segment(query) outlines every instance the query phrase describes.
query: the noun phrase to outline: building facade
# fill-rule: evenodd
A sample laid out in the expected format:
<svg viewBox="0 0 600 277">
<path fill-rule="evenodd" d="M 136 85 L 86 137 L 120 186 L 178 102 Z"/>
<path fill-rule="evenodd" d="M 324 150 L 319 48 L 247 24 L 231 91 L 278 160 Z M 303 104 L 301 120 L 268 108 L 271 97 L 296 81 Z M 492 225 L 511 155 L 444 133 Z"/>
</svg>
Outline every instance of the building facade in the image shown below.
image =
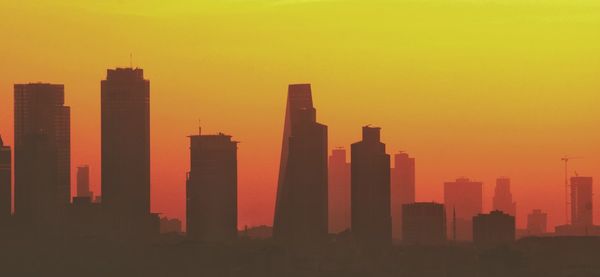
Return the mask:
<svg viewBox="0 0 600 277">
<path fill-rule="evenodd" d="M 479 214 L 473 218 L 473 240 L 476 245 L 483 246 L 494 246 L 512 243 L 515 241 L 516 234 L 515 221 L 515 217 L 500 211 L 493 211 L 488 214 Z"/>
<path fill-rule="evenodd" d="M 11 216 L 12 212 L 12 188 L 11 190 L 12 182 L 12 163 L 11 148 L 5 145 L 1 136 L 0 137 L 0 223 L 7 222 Z"/>
<path fill-rule="evenodd" d="M 496 180 L 496 185 L 494 193 L 493 202 L 493 209 L 502 211 L 513 216 L 516 216 L 516 204 L 513 200 L 511 191 L 510 186 L 511 182 L 510 178 L 502 177 Z"/>
<path fill-rule="evenodd" d="M 410 244 L 427 245 L 442 244 L 447 241 L 446 213 L 443 204 L 433 203 L 413 203 L 409 204 L 404 204 L 402 209 L 403 217 L 402 215 L 403 222 L 402 226 L 403 230 L 403 243 Z"/>
<path fill-rule="evenodd" d="M 391 191 L 392 235 L 394 239 L 402 239 L 402 221 L 403 223 L 402 214 L 403 216 L 402 208 L 404 204 L 415 203 L 415 159 L 411 157 L 406 153 L 402 152 L 394 155 L 394 167 L 391 172 Z"/>
<path fill-rule="evenodd" d="M 472 230 L 472 218 L 482 212 L 482 189 L 483 183 L 472 181 L 467 178 L 459 178 L 453 182 L 446 182 L 444 185 L 444 203 L 446 210 L 447 218 L 452 218 L 452 224 L 449 224 L 449 235 L 458 240 L 469 241 L 473 239 Z"/>
<path fill-rule="evenodd" d="M 342 148 L 333 149 L 331 156 L 329 156 L 329 193 L 329 232 L 336 234 L 344 231 L 350 228 L 350 177 L 350 163 L 347 162 L 346 154 L 346 150 Z"/>
</svg>

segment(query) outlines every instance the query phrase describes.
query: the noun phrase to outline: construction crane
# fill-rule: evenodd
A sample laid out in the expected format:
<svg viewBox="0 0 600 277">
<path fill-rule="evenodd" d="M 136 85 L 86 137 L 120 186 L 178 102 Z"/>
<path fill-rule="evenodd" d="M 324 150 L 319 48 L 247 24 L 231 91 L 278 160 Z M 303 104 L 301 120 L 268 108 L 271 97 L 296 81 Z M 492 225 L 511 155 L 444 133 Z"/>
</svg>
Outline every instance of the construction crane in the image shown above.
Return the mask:
<svg viewBox="0 0 600 277">
<path fill-rule="evenodd" d="M 561 158 L 561 161 L 565 162 L 564 163 L 564 185 L 565 195 L 564 193 L 565 201 L 565 220 L 567 225 L 570 224 L 569 215 L 569 189 L 568 168 L 568 162 L 573 159 L 582 159 L 582 157 L 572 157 L 566 156 Z"/>
</svg>

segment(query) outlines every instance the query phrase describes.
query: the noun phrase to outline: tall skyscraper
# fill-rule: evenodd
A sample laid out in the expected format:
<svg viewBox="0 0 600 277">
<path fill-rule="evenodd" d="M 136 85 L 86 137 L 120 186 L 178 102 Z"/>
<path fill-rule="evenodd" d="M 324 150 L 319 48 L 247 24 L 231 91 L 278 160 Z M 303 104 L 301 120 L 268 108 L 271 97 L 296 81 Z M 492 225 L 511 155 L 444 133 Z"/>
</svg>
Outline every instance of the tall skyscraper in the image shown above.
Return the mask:
<svg viewBox="0 0 600 277">
<path fill-rule="evenodd" d="M 187 236 L 193 239 L 204 241 L 227 241 L 234 240 L 237 236 L 237 142 L 231 140 L 231 136 L 219 134 L 217 135 L 198 135 L 190 136 L 190 171 L 187 178 L 186 191 Z"/>
<path fill-rule="evenodd" d="M 136 68 L 118 68 L 108 70 L 106 80 L 101 80 L 101 190 L 103 207 L 115 225 L 113 231 L 134 233 L 147 222 L 150 212 L 150 82 L 144 79 L 143 70 Z"/>
<path fill-rule="evenodd" d="M 415 159 L 410 157 L 407 153 L 402 152 L 394 155 L 395 164 L 391 174 L 391 191 L 392 235 L 394 239 L 402 239 L 402 221 L 403 223 L 402 214 L 403 216 L 402 208 L 404 204 L 415 203 Z"/>
<path fill-rule="evenodd" d="M 475 243 L 480 246 L 494 246 L 514 242 L 516 236 L 515 217 L 497 210 L 487 214 L 480 214 L 474 217 L 473 218 L 473 239 Z"/>
<path fill-rule="evenodd" d="M 333 149 L 331 157 L 329 155 L 329 233 L 339 233 L 350 228 L 350 210 L 350 163 L 347 162 L 346 155 L 346 150 L 342 148 Z"/>
<path fill-rule="evenodd" d="M 512 195 L 510 187 L 510 179 L 505 177 L 501 177 L 496 180 L 496 184 L 495 191 L 493 199 L 493 209 L 498 210 L 513 216 L 516 216 L 516 204 L 517 203 L 513 202 Z"/>
<path fill-rule="evenodd" d="M 310 84 L 296 84 L 289 86 L 284 128 L 277 195 L 274 218 L 273 235 L 276 239 L 296 244 L 321 241 L 327 239 L 328 229 L 328 186 L 327 157 L 328 153 L 327 142 L 327 126 L 316 122 L 316 111 L 313 105 Z"/>
<path fill-rule="evenodd" d="M 33 230 L 56 231 L 65 216 L 66 210 L 70 202 L 70 108 L 64 105 L 64 86 L 55 84 L 32 83 L 28 84 L 15 84 L 14 89 L 15 175 L 15 217 Z"/>
<path fill-rule="evenodd" d="M 93 200 L 93 193 L 90 189 L 90 169 L 88 165 L 84 165 L 82 166 L 78 166 L 77 169 L 77 174 L 76 178 L 77 182 L 77 197 L 87 197 Z"/>
<path fill-rule="evenodd" d="M 593 181 L 592 177 L 573 177 L 570 179 L 571 189 L 571 213 L 572 225 L 587 226 L 593 226 L 593 199 L 592 201 L 593 192 L 592 194 Z"/>
<path fill-rule="evenodd" d="M 403 243 L 412 244 L 428 245 L 429 244 L 442 244 L 447 240 L 446 213 L 443 205 L 436 203 L 411 203 L 409 204 L 404 204 L 402 209 L 403 215 L 402 217 L 403 221 L 402 228 L 403 226 Z"/>
<path fill-rule="evenodd" d="M 353 237 L 361 244 L 373 245 L 382 245 L 391 244 L 391 240 L 390 179 L 390 156 L 386 153 L 385 144 L 380 141 L 380 128 L 376 127 L 365 126 L 362 130 L 362 141 L 355 143 L 351 145 L 351 226 Z"/>
<path fill-rule="evenodd" d="M 5 146 L 1 136 L 0 137 L 0 223 L 5 222 L 10 218 L 12 210 L 11 202 L 12 197 L 11 192 L 11 172 L 12 166 L 11 147 Z"/>
<path fill-rule="evenodd" d="M 453 230 L 449 230 L 449 234 L 459 240 L 472 240 L 472 218 L 482 212 L 482 183 L 472 181 L 467 178 L 459 178 L 454 182 L 448 182 L 444 183 L 444 204 L 446 208 L 447 218 L 452 218 L 454 222 L 448 225 L 453 226 Z M 456 230 L 456 234 L 450 233 Z M 453 215 L 455 212 L 455 218 Z"/>
<path fill-rule="evenodd" d="M 534 209 L 528 216 L 527 221 L 527 227 L 528 235 L 536 236 L 545 234 L 547 230 L 547 214 L 538 209 Z"/>
</svg>

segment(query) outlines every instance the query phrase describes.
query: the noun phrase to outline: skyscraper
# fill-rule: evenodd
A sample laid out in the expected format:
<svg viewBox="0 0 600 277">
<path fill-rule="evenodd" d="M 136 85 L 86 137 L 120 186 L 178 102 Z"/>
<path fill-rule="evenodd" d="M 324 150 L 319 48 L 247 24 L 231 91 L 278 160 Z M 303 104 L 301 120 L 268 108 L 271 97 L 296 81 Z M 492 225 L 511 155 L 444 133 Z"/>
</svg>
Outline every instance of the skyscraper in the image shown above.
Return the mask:
<svg viewBox="0 0 600 277">
<path fill-rule="evenodd" d="M 480 214 L 473 217 L 473 239 L 476 244 L 480 246 L 494 246 L 514 242 L 516 234 L 515 223 L 515 217 L 497 210 L 487 214 Z"/>
<path fill-rule="evenodd" d="M 534 209 L 528 216 L 527 221 L 527 227 L 528 235 L 536 236 L 538 235 L 542 235 L 546 233 L 547 227 L 547 214 L 538 209 Z"/>
<path fill-rule="evenodd" d="M 29 228 L 33 230 L 56 231 L 65 215 L 67 206 L 70 202 L 70 108 L 64 105 L 64 86 L 55 84 L 31 83 L 29 84 L 15 84 L 14 89 L 15 175 L 15 216 Z"/>
<path fill-rule="evenodd" d="M 342 148 L 333 149 L 331 157 L 329 155 L 329 232 L 334 233 L 339 233 L 350 228 L 350 163 L 347 162 L 346 157 L 346 150 Z"/>
<path fill-rule="evenodd" d="M 5 222 L 10 218 L 12 208 L 11 203 L 12 199 L 11 192 L 11 168 L 12 170 L 11 163 L 11 147 L 5 146 L 1 136 L 0 137 L 0 223 Z"/>
<path fill-rule="evenodd" d="M 395 164 L 391 174 L 391 191 L 392 235 L 394 239 L 398 239 L 402 238 L 402 221 L 403 223 L 402 214 L 403 216 L 402 208 L 404 204 L 415 203 L 415 159 L 410 157 L 407 153 L 402 152 L 394 155 Z"/>
<path fill-rule="evenodd" d="M 424 245 L 431 244 L 442 244 L 447 240 L 446 213 L 443 205 L 436 203 L 412 203 L 408 204 L 404 204 L 402 210 L 403 214 L 402 218 L 403 222 L 402 226 L 403 230 L 403 243 Z"/>
<path fill-rule="evenodd" d="M 570 181 L 571 187 L 571 213 L 572 225 L 587 226 L 593 226 L 593 208 L 592 193 L 593 181 L 592 177 L 581 177 L 571 177 Z"/>
<path fill-rule="evenodd" d="M 472 218 L 482 212 L 482 183 L 471 181 L 467 178 L 459 178 L 454 182 L 448 182 L 444 183 L 444 204 L 446 208 L 447 218 L 452 218 L 454 222 L 450 225 L 454 227 L 452 231 L 456 230 L 456 234 L 451 233 L 453 238 L 454 236 L 459 240 L 472 240 Z M 455 219 L 453 215 L 454 211 L 456 215 Z"/>
<path fill-rule="evenodd" d="M 150 214 L 150 88 L 149 81 L 144 79 L 142 69 L 134 68 L 108 69 L 106 80 L 101 80 L 101 190 L 103 207 L 115 225 L 113 229 L 119 232 L 136 232 L 146 223 Z"/>
<path fill-rule="evenodd" d="M 380 128 L 376 127 L 365 126 L 362 130 L 362 141 L 351 144 L 351 230 L 354 237 L 359 243 L 369 245 L 382 245 L 391 244 L 390 177 L 390 156 L 386 153 L 385 144 L 380 141 Z"/>
<path fill-rule="evenodd" d="M 513 202 L 512 195 L 510 188 L 510 179 L 505 177 L 501 177 L 496 180 L 496 184 L 495 191 L 493 199 L 493 209 L 498 210 L 513 216 L 516 216 L 516 204 L 517 203 Z"/>
<path fill-rule="evenodd" d="M 77 167 L 77 178 L 76 176 L 77 184 L 77 197 L 87 197 L 91 199 L 89 200 L 93 200 L 93 194 L 91 190 L 90 189 L 90 170 L 88 165 L 85 165 Z"/>
<path fill-rule="evenodd" d="M 316 111 L 313 107 L 310 84 L 289 85 L 283 137 L 279 176 L 273 228 L 273 235 L 276 239 L 297 244 L 321 241 L 327 239 L 328 229 L 328 212 L 327 131 L 327 126 L 316 122 Z"/>
<path fill-rule="evenodd" d="M 234 240 L 237 236 L 237 142 L 231 140 L 231 136 L 219 134 L 217 135 L 198 135 L 190 136 L 190 171 L 187 178 L 186 193 L 187 233 L 190 238 L 203 241 L 227 241 Z"/>
</svg>

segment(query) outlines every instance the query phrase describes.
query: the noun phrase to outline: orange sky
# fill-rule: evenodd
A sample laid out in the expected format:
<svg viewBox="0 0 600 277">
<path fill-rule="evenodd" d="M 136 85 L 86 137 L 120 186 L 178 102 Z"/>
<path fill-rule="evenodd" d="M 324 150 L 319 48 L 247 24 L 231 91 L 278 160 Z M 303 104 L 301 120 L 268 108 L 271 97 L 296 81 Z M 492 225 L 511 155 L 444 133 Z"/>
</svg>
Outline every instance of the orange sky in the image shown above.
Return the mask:
<svg viewBox="0 0 600 277">
<path fill-rule="evenodd" d="M 370 124 L 381 126 L 383 139 L 388 145 L 388 153 L 404 150 L 417 158 L 417 199 L 421 201 L 442 200 L 442 183 L 462 175 L 484 182 L 484 207 L 490 207 L 495 177 L 510 176 L 519 213 L 518 226 L 525 225 L 525 214 L 535 207 L 549 212 L 552 225 L 564 221 L 561 155 L 585 156 L 572 162 L 573 171 L 596 178 L 595 191 L 599 192 L 600 176 L 600 51 L 600 4 L 595 0 L 479 0 L 377 0 L 373 1 L 331 0 L 228 0 L 116 1 L 38 0 L 20 1 L 0 0 L 0 134 L 12 145 L 12 84 L 39 81 L 65 84 L 67 105 L 72 107 L 72 166 L 91 164 L 94 191 L 99 192 L 100 112 L 100 82 L 107 68 L 129 65 L 129 53 L 133 53 L 135 65 L 143 68 L 151 83 L 152 211 L 182 218 L 184 214 L 185 173 L 188 169 L 188 135 L 196 132 L 199 118 L 205 132 L 226 132 L 239 141 L 239 224 L 244 225 L 271 224 L 280 149 L 287 83 L 311 82 L 319 121 L 329 126 L 330 148 L 347 145 L 360 139 L 360 126 Z M 600 198 L 595 196 L 596 223 L 600 223 Z"/>
</svg>

